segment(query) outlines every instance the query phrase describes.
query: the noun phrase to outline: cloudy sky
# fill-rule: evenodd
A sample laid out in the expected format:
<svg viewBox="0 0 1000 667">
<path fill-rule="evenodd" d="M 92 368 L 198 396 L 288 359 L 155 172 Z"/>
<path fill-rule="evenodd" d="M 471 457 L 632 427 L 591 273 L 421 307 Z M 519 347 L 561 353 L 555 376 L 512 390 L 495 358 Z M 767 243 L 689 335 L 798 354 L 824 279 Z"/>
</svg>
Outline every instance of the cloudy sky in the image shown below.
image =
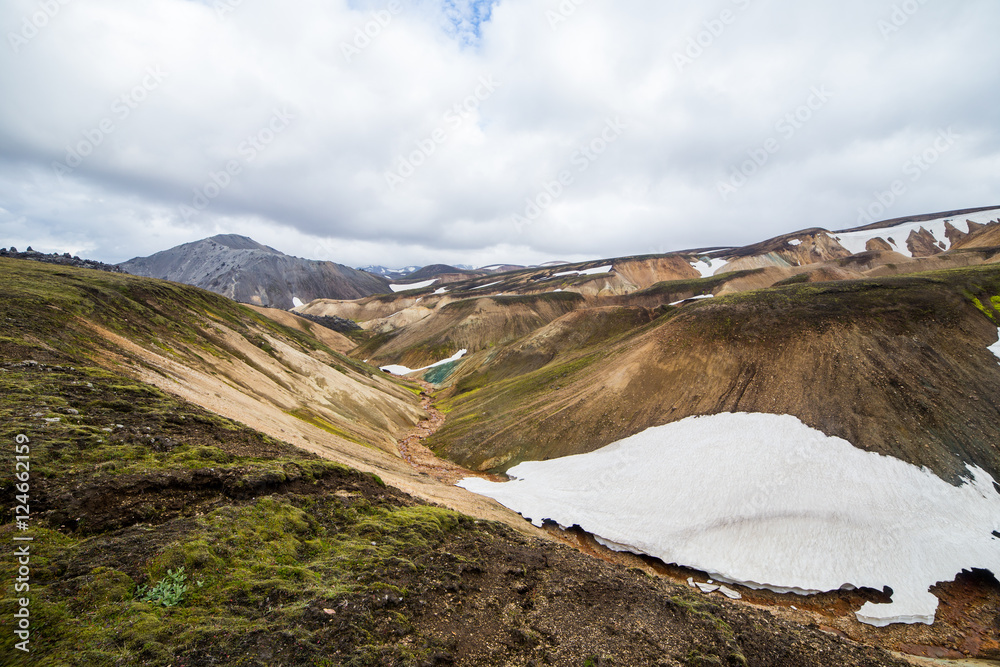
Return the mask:
<svg viewBox="0 0 1000 667">
<path fill-rule="evenodd" d="M 116 262 L 218 233 L 240 233 L 297 256 L 361 265 L 532 263 L 749 243 L 804 227 L 846 228 L 877 219 L 1000 203 L 1000 39 L 1000 5 L 993 0 L 845 0 L 810 4 L 791 0 L 615 0 L 25 0 L 3 0 L 0 11 L 0 246 L 27 246 Z"/>
</svg>

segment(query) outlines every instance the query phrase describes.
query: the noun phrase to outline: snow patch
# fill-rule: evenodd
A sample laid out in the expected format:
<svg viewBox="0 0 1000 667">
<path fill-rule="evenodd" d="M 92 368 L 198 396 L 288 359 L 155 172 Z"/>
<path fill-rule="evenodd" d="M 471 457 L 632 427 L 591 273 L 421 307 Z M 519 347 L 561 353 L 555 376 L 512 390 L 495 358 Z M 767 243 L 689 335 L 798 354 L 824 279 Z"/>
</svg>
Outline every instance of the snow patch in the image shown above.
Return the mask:
<svg viewBox="0 0 1000 667">
<path fill-rule="evenodd" d="M 789 245 L 797 247 L 797 246 L 801 245 L 802 241 L 797 239 L 792 239 L 794 240 L 788 240 L 787 243 Z"/>
<path fill-rule="evenodd" d="M 390 284 L 389 287 L 395 293 L 413 290 L 423 289 L 437 283 L 437 278 L 431 280 L 417 283 L 407 284 Z"/>
<path fill-rule="evenodd" d="M 708 294 L 704 295 L 700 295 L 668 304 L 671 306 L 674 306 L 690 301 L 706 299 L 710 298 L 714 298 L 715 294 Z"/>
<path fill-rule="evenodd" d="M 515 480 L 501 484 L 477 478 L 464 479 L 459 486 L 496 500 L 540 525 L 549 519 L 564 527 L 578 525 L 610 546 L 708 572 L 717 581 L 804 595 L 850 587 L 893 588 L 893 602 L 883 605 L 866 603 L 856 615 L 861 622 L 881 626 L 897 623 L 933 623 L 938 601 L 928 588 L 972 567 L 1000 573 L 1000 541 L 991 534 L 1000 528 L 1000 497 L 988 472 L 970 466 L 969 481 L 957 488 L 923 469 L 896 459 L 865 451 L 810 428 L 793 416 L 743 413 L 691 418 L 651 429 L 591 453 L 549 461 L 521 463 L 507 473 Z"/>
<path fill-rule="evenodd" d="M 297 297 L 293 297 L 292 302 L 293 300 L 293 307 L 296 308 L 302 307 L 305 304 Z"/>
<path fill-rule="evenodd" d="M 590 269 L 560 272 L 553 274 L 549 279 L 553 278 L 569 276 L 581 276 L 596 275 L 609 273 L 614 269 L 613 264 Z"/>
<path fill-rule="evenodd" d="M 997 343 L 987 349 L 990 351 L 1000 359 L 1000 340 Z M 1000 334 L 1000 329 L 998 329 L 998 334 Z"/>
<path fill-rule="evenodd" d="M 478 286 L 473 288 L 473 290 L 479 290 L 484 289 L 495 286 L 501 284 L 502 281 L 496 281 L 498 282 L 494 282 L 484 285 Z"/>
<path fill-rule="evenodd" d="M 728 264 L 728 261 L 724 259 L 712 259 L 704 257 L 690 263 L 693 268 L 699 272 L 702 278 L 706 278 L 714 276 L 717 272 Z"/>
<path fill-rule="evenodd" d="M 380 367 L 380 370 L 396 375 L 405 375 L 416 372 L 423 371 L 457 361 L 466 355 L 469 350 L 463 349 L 448 359 L 442 360 L 428 366 L 418 369 L 413 369 L 400 365 L 391 365 Z"/>
<path fill-rule="evenodd" d="M 738 592 L 725 586 L 719 586 L 719 592 L 729 598 L 734 600 L 738 600 L 742 599 L 742 595 Z"/>
<path fill-rule="evenodd" d="M 437 289 L 434 293 L 434 295 L 442 295 L 447 293 L 448 289 L 444 287 Z"/>
</svg>

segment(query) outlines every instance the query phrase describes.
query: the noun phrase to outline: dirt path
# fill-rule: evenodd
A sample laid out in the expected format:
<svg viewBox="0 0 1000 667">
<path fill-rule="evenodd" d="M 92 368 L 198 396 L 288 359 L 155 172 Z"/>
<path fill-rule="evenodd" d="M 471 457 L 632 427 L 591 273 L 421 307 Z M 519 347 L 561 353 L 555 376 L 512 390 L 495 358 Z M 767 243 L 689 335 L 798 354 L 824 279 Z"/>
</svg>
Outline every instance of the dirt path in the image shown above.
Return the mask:
<svg viewBox="0 0 1000 667">
<path fill-rule="evenodd" d="M 438 457 L 422 443 L 443 426 L 446 419 L 444 413 L 434 408 L 431 393 L 434 389 L 432 385 L 421 380 L 417 381 L 425 391 L 421 394 L 421 405 L 430 417 L 418 423 L 414 429 L 397 443 L 400 455 L 417 472 L 429 475 L 446 484 L 453 485 L 462 479 L 472 476 L 481 477 L 497 481 L 505 481 L 502 478 L 472 471 Z"/>
</svg>

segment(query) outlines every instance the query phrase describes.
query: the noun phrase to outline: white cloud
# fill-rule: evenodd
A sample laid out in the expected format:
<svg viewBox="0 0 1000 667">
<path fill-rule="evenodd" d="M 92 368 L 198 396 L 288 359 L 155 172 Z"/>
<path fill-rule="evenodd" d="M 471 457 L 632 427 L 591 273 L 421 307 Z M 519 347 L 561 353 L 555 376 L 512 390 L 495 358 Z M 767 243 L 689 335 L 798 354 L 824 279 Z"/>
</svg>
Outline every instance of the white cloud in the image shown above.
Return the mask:
<svg viewBox="0 0 1000 667">
<path fill-rule="evenodd" d="M 211 3 L 165 0 L 126 4 L 103 0 L 67 4 L 28 40 L 10 45 L 39 6 L 36 0 L 10 0 L 0 10 L 5 43 L 0 51 L 0 208 L 0 242 L 81 248 L 95 258 L 116 261 L 221 231 L 244 233 L 289 252 L 316 257 L 316 248 L 332 248 L 330 259 L 356 264 L 533 262 L 748 242 L 803 226 L 850 227 L 874 192 L 891 184 L 913 152 L 922 150 L 941 128 L 952 126 L 963 136 L 885 216 L 998 203 L 997 62 L 1000 49 L 990 33 L 1000 9 L 984 0 L 961 4 L 928 3 L 885 37 L 878 21 L 892 20 L 893 3 L 854 0 L 822 7 L 781 0 L 735 0 L 712 7 L 632 0 L 619 3 L 585 2 L 551 20 L 567 3 L 520 0 L 400 0 L 397 13 L 386 2 L 296 0 L 278 5 L 244 0 L 220 18 Z M 717 187 L 821 85 L 833 94 L 735 194 L 723 200 Z M 511 217 L 567 168 L 575 170 L 573 182 L 533 224 L 515 226 Z M 598 136 L 609 118 L 621 118 L 628 128 L 583 172 L 574 164 L 578 150 Z M 240 170 L 199 215 L 185 217 L 180 210 L 233 160 Z M 441 129 L 444 133 L 411 176 L 392 191 L 384 176 Z M 71 173 L 56 177 L 51 165 L 88 140 L 94 148 Z M 295 116 L 286 129 L 251 152 L 249 139 L 265 137 L 275 110 Z M 679 69 L 676 56 L 687 52 L 690 42 L 706 44 L 698 57 Z M 495 91 L 475 97 L 484 76 L 500 82 Z M 166 74 L 151 88 L 149 67 Z M 363 47 L 345 58 L 344 44 Z"/>
</svg>

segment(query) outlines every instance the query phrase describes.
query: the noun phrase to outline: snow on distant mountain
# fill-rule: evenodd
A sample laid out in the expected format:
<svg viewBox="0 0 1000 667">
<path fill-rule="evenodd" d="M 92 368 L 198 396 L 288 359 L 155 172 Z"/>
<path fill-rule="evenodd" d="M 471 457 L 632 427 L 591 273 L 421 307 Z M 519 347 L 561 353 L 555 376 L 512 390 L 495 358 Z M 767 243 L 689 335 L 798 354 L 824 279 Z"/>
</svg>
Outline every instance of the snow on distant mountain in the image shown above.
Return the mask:
<svg viewBox="0 0 1000 667">
<path fill-rule="evenodd" d="M 949 250 L 955 241 L 973 232 L 973 225 L 985 225 L 1000 219 L 1000 209 L 990 209 L 983 211 L 966 214 L 946 216 L 930 220 L 908 222 L 877 228 L 868 227 L 859 229 L 834 232 L 830 234 L 839 244 L 852 254 L 865 252 L 870 242 L 880 239 L 884 241 L 895 251 L 908 257 L 927 254 L 927 241 L 941 252 Z M 923 252 L 919 251 L 923 245 Z"/>
<path fill-rule="evenodd" d="M 479 271 L 490 273 L 502 273 L 510 271 L 514 271 L 523 269 L 527 267 L 521 265 L 503 264 L 494 264 L 476 269 Z"/>
<path fill-rule="evenodd" d="M 422 267 L 416 266 L 409 266 L 397 269 L 388 268 L 380 265 L 371 265 L 364 267 L 359 267 L 357 270 L 366 272 L 392 280 L 404 278 L 419 270 Z"/>
</svg>

